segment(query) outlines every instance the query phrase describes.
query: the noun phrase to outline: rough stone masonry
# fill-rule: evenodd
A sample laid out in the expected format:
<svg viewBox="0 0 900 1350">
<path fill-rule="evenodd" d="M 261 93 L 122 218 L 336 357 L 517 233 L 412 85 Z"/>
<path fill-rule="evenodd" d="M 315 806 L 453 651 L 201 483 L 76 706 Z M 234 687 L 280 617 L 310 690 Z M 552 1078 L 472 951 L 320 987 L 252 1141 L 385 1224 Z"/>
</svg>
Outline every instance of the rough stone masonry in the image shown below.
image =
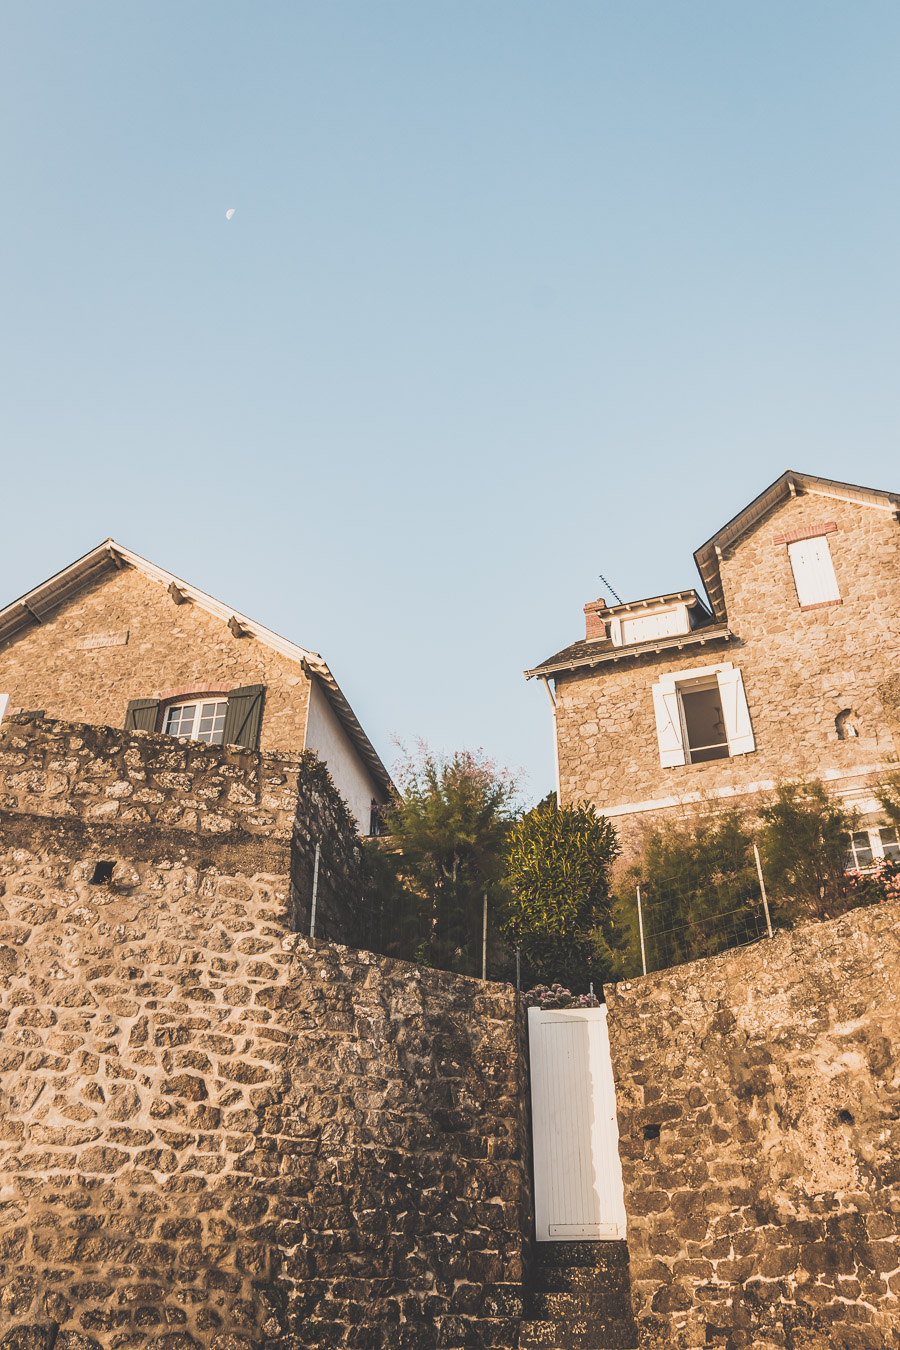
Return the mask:
<svg viewBox="0 0 900 1350">
<path fill-rule="evenodd" d="M 711 1346 L 765 1350 L 889 1350 L 900 1345 L 900 920 L 896 902 L 775 936 L 751 947 L 608 988 L 609 1026 L 617 1090 L 633 1293 L 643 1345 L 675 1350 Z"/>
<path fill-rule="evenodd" d="M 355 837 L 341 828 L 340 800 L 309 757 L 262 755 L 70 724 L 12 719 L 0 737 L 0 1341 L 5 1350 L 304 1350 L 308 1347 L 444 1347 L 513 1344 L 529 1222 L 521 1022 L 514 996 L 503 989 L 299 936 L 297 891 L 307 889 L 311 841 L 332 831 L 322 865 L 337 890 L 353 890 Z M 329 907 L 335 931 L 353 908 Z"/>
</svg>

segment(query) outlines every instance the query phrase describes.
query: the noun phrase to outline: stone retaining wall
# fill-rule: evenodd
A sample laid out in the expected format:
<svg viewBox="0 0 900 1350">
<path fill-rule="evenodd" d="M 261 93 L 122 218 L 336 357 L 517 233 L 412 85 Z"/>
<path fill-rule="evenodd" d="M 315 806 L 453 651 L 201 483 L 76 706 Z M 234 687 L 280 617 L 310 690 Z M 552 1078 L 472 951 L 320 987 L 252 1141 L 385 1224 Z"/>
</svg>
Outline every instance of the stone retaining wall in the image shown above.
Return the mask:
<svg viewBox="0 0 900 1350">
<path fill-rule="evenodd" d="M 894 903 L 784 933 L 750 947 L 606 989 L 617 1095 L 635 1309 L 646 1345 L 668 1350 L 713 1346 L 762 1350 L 889 1350 L 900 1342 L 900 906 Z"/>
<path fill-rule="evenodd" d="M 365 905 L 365 884 L 361 847 L 356 828 L 323 763 L 313 753 L 265 753 L 147 733 L 22 716 L 5 719 L 0 730 L 0 810 L 10 831 L 27 844 L 40 835 L 46 839 L 52 821 L 71 828 L 56 830 L 56 838 L 67 837 L 69 849 L 95 861 L 169 855 L 199 867 L 216 862 L 223 873 L 233 868 L 291 873 L 295 925 L 308 928 L 316 845 L 321 846 L 317 902 L 317 935 L 355 941 Z"/>
<path fill-rule="evenodd" d="M 196 866 L 168 848 L 179 832 L 158 835 L 156 856 L 118 861 L 110 884 L 92 885 L 93 862 L 69 851 L 71 822 L 55 821 L 40 848 L 17 839 L 0 857 L 0 1343 L 7 1350 L 309 1350 L 313 1347 L 451 1347 L 512 1344 L 529 1220 L 521 1015 L 506 989 L 303 938 L 293 931 L 288 875 Z M 20 828 L 33 817 L 7 816 L 0 824 Z"/>
</svg>

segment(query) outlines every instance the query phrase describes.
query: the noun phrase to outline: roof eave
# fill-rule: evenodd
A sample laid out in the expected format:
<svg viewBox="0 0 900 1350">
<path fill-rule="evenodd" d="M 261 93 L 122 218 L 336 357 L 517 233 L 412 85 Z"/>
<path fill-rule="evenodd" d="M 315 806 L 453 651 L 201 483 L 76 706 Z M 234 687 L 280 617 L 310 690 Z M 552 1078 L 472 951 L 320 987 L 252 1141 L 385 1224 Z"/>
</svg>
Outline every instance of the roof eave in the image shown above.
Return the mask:
<svg viewBox="0 0 900 1350">
<path fill-rule="evenodd" d="M 710 642 L 731 640 L 734 636 L 726 627 L 713 627 L 696 630 L 691 633 L 639 645 L 618 647 L 593 656 L 586 655 L 570 660 L 544 664 L 524 672 L 525 679 L 538 678 L 547 678 L 559 673 L 610 664 L 629 658 L 660 654 L 666 651 L 679 650 L 685 647 L 703 646 Z"/>
</svg>

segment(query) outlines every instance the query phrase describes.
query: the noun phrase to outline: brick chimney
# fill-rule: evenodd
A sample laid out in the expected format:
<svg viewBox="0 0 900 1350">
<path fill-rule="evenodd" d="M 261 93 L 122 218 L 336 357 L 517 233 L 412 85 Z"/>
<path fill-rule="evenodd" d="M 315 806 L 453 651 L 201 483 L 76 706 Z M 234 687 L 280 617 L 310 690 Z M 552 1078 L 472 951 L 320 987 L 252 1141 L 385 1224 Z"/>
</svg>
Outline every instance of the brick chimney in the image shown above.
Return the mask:
<svg viewBox="0 0 900 1350">
<path fill-rule="evenodd" d="M 586 625 L 586 640 L 597 638 L 604 638 L 606 634 L 606 622 L 599 616 L 606 608 L 606 598 L 600 598 L 585 605 L 584 609 Z"/>
</svg>

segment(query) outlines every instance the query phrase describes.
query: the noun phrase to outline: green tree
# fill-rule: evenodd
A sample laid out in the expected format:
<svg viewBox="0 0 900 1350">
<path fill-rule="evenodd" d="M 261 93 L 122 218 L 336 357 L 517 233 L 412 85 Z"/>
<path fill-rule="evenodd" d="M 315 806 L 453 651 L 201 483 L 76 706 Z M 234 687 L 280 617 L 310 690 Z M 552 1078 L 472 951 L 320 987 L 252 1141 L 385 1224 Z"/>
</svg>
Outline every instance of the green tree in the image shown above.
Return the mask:
<svg viewBox="0 0 900 1350">
<path fill-rule="evenodd" d="M 612 918 L 609 879 L 610 866 L 621 850 L 613 824 L 586 805 L 558 808 L 554 797 L 543 802 L 519 819 L 510 829 L 506 852 L 506 893 L 500 927 L 509 944 L 521 952 L 524 983 L 563 983 L 575 992 L 586 992 L 591 981 L 598 987 L 622 969 L 621 942 Z"/>
<path fill-rule="evenodd" d="M 399 792 L 385 812 L 385 824 L 392 837 L 388 864 L 402 883 L 406 901 L 398 908 L 396 887 L 391 886 L 382 866 L 380 894 L 390 893 L 406 950 L 402 953 L 427 965 L 472 974 L 480 974 L 483 897 L 487 892 L 491 909 L 495 907 L 502 884 L 504 843 L 515 814 L 517 781 L 509 771 L 500 768 L 482 752 L 457 751 L 448 756 L 437 755 L 422 741 L 413 754 L 407 753 L 393 769 Z"/>
<path fill-rule="evenodd" d="M 847 837 L 857 823 L 855 812 L 845 810 L 818 780 L 783 783 L 776 788 L 774 800 L 758 811 L 762 826 L 761 839 L 767 883 L 788 914 L 824 918 L 840 913 L 851 905 L 853 889 L 846 874 Z"/>
</svg>

